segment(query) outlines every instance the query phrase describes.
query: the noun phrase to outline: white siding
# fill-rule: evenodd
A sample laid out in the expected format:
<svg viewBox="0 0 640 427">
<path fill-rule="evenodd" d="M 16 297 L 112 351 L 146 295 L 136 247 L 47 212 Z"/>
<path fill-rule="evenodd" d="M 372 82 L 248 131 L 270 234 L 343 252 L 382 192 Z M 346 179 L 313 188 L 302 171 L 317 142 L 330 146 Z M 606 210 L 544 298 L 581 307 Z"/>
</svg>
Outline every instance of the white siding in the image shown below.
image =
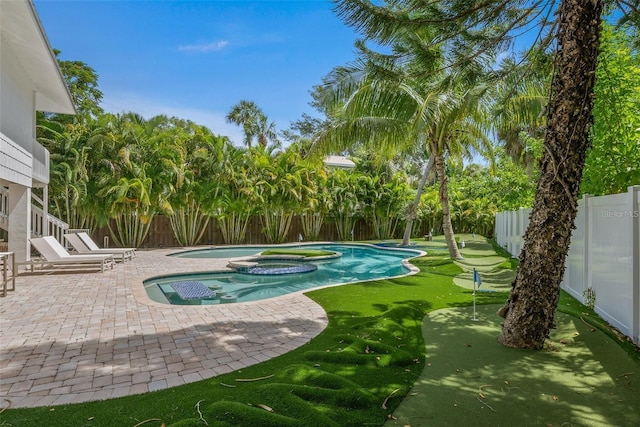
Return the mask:
<svg viewBox="0 0 640 427">
<path fill-rule="evenodd" d="M 0 131 L 28 152 L 32 152 L 32 144 L 34 140 L 35 124 L 35 113 L 34 96 L 32 83 L 28 80 L 27 75 L 21 67 L 10 47 L 3 39 L 0 49 L 0 122 Z"/>
<path fill-rule="evenodd" d="M 32 184 L 32 168 L 33 160 L 31 154 L 29 153 L 1 132 L 0 133 L 0 180 L 16 183 L 30 188 Z"/>
</svg>

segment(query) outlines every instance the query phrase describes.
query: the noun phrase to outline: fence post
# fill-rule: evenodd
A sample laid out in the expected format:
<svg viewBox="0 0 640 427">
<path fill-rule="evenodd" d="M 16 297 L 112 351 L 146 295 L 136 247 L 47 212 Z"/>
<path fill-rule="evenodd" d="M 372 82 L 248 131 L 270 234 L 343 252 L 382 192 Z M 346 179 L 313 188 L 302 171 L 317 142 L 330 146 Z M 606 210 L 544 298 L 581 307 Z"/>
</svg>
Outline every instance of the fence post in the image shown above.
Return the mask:
<svg viewBox="0 0 640 427">
<path fill-rule="evenodd" d="M 527 227 L 525 224 L 527 218 L 525 214 L 525 208 L 520 206 L 518 213 L 519 237 L 518 243 L 519 242 L 517 250 L 515 254 L 513 254 L 514 257 L 519 258 L 521 253 L 524 246 L 524 235 L 526 231 Z"/>
<path fill-rule="evenodd" d="M 588 194 L 583 194 L 583 225 L 583 276 L 584 280 L 581 298 L 583 305 L 585 301 L 584 296 L 584 291 L 592 286 L 592 277 L 591 254 L 591 248 L 590 239 L 591 235 L 590 220 L 590 209 L 589 198 L 592 197 Z M 567 256 L 567 260 L 565 263 L 570 259 Z"/>
<path fill-rule="evenodd" d="M 515 219 L 515 211 L 509 211 L 509 233 L 508 248 L 508 252 L 512 255 L 514 255 L 514 241 L 518 232 Z"/>
<path fill-rule="evenodd" d="M 632 279 L 632 317 L 631 334 L 632 338 L 636 344 L 640 343 L 640 195 L 640 185 L 636 185 L 628 187 L 628 192 L 630 199 L 630 210 L 632 226 L 632 255 L 634 262 L 632 262 L 633 266 Z"/>
</svg>

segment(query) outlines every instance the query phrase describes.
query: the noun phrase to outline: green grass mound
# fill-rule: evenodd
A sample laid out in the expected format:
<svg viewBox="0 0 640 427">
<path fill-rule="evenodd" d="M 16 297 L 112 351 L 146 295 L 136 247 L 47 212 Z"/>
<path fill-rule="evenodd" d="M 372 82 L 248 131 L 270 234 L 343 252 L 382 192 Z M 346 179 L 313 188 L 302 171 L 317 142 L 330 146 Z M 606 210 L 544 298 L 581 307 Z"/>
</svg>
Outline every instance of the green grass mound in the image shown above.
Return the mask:
<svg viewBox="0 0 640 427">
<path fill-rule="evenodd" d="M 390 407 L 395 407 L 399 402 L 399 398 L 408 392 L 412 383 L 422 370 L 423 352 L 419 338 L 421 320 L 425 312 L 413 308 L 395 307 L 373 317 L 353 316 L 344 333 L 323 334 L 313 341 L 313 345 L 305 346 L 266 364 L 278 370 L 270 375 L 258 375 L 252 367 L 208 381 L 213 389 L 225 388 L 226 394 L 223 400 L 207 406 L 201 405 L 202 418 L 211 425 L 260 426 L 280 425 L 331 426 L 379 424 L 385 419 L 387 411 L 380 404 L 391 394 L 396 397 Z M 191 418 L 167 426 L 189 426 L 200 418 Z M 287 360 L 305 362 L 288 364 Z"/>
<path fill-rule="evenodd" d="M 375 341 L 355 338 L 351 336 L 335 336 L 338 346 L 335 350 L 319 351 L 310 351 L 305 354 L 305 359 L 311 361 L 359 365 L 365 364 L 383 367 L 392 365 L 403 366 L 413 363 L 413 355 L 392 346 Z"/>
<path fill-rule="evenodd" d="M 353 414 L 366 409 L 375 404 L 375 396 L 363 389 L 357 384 L 338 375 L 326 372 L 318 368 L 299 364 L 288 368 L 273 377 L 275 382 L 258 385 L 247 399 L 247 403 L 230 400 L 222 400 L 207 406 L 202 410 L 202 419 L 192 418 L 168 425 L 170 427 L 181 426 L 204 425 L 203 419 L 210 425 L 231 426 L 326 426 L 342 426 L 341 420 L 353 419 Z"/>
<path fill-rule="evenodd" d="M 292 256 L 303 256 L 308 258 L 321 257 L 331 256 L 337 253 L 334 251 L 326 250 L 297 248 L 295 249 L 270 249 L 265 251 L 260 254 L 263 256 L 283 255 Z"/>
<path fill-rule="evenodd" d="M 500 255 L 496 254 L 495 247 L 490 242 L 483 238 L 476 236 L 476 238 L 472 243 L 470 248 L 465 248 L 461 251 L 465 258 L 460 260 L 455 260 L 455 264 L 460 267 L 463 271 L 454 277 L 453 283 L 463 288 L 471 290 L 474 290 L 473 273 L 474 268 L 479 273 L 482 281 L 479 291 L 504 292 L 509 292 L 516 274 L 515 269 L 518 263 L 514 263 L 510 257 L 504 257 L 505 253 L 501 251 Z M 476 254 L 481 253 L 485 253 L 485 257 L 473 256 L 469 257 L 469 252 Z"/>
<path fill-rule="evenodd" d="M 500 266 L 506 261 L 505 258 L 497 256 L 485 256 L 487 257 L 475 258 L 467 258 L 455 261 L 456 264 L 460 266 L 463 270 L 476 268 L 479 271 L 490 271 Z"/>
</svg>

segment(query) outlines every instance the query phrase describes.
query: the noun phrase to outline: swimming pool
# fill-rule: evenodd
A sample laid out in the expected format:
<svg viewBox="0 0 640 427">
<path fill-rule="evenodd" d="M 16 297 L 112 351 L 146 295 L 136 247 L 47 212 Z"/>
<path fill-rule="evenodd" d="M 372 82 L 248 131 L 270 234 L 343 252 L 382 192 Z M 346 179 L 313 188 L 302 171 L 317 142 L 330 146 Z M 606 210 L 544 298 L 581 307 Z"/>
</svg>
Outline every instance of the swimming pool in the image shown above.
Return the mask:
<svg viewBox="0 0 640 427">
<path fill-rule="evenodd" d="M 251 275 L 238 272 L 213 272 L 169 275 L 147 279 L 144 283 L 145 289 L 152 300 L 162 303 L 184 305 L 208 305 L 235 302 L 244 302 L 265 299 L 324 286 L 395 277 L 407 274 L 411 271 L 403 264 L 404 260 L 421 255 L 421 250 L 379 248 L 372 245 L 354 244 L 306 244 L 303 248 L 330 250 L 339 252 L 343 255 L 339 258 L 307 261 L 318 266 L 315 271 L 298 274 L 276 275 Z M 229 258 L 255 255 L 274 246 L 216 248 L 187 251 L 171 255 L 188 258 Z M 186 281 L 198 281 L 216 293 L 216 297 L 183 300 L 172 288 L 172 284 Z M 277 247 L 299 247 L 297 245 Z"/>
<path fill-rule="evenodd" d="M 272 248 L 274 246 L 245 246 L 241 247 L 225 247 L 190 250 L 172 254 L 170 256 L 186 258 L 230 258 L 251 256 Z"/>
</svg>

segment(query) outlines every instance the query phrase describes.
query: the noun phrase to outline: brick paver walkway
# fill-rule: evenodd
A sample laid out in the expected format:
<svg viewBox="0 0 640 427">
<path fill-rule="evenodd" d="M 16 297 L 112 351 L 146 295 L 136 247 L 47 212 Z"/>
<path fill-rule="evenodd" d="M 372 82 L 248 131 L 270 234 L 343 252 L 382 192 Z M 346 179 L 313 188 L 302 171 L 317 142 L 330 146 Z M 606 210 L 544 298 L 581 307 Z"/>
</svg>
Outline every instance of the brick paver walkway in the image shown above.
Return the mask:
<svg viewBox="0 0 640 427">
<path fill-rule="evenodd" d="M 176 306 L 153 302 L 147 296 L 142 281 L 152 276 L 172 273 L 217 270 L 224 269 L 227 260 L 213 259 L 189 259 L 164 256 L 174 251 L 166 250 L 138 251 L 138 258 L 104 272 L 21 274 L 16 281 L 16 290 L 0 300 L 0 405 L 5 408 L 10 400 L 12 408 L 55 405 L 110 398 L 162 389 L 200 380 L 246 367 L 285 353 L 304 344 L 323 330 L 327 323 L 326 314 L 321 307 L 300 293 L 261 301 L 235 304 L 200 306 Z"/>
</svg>

